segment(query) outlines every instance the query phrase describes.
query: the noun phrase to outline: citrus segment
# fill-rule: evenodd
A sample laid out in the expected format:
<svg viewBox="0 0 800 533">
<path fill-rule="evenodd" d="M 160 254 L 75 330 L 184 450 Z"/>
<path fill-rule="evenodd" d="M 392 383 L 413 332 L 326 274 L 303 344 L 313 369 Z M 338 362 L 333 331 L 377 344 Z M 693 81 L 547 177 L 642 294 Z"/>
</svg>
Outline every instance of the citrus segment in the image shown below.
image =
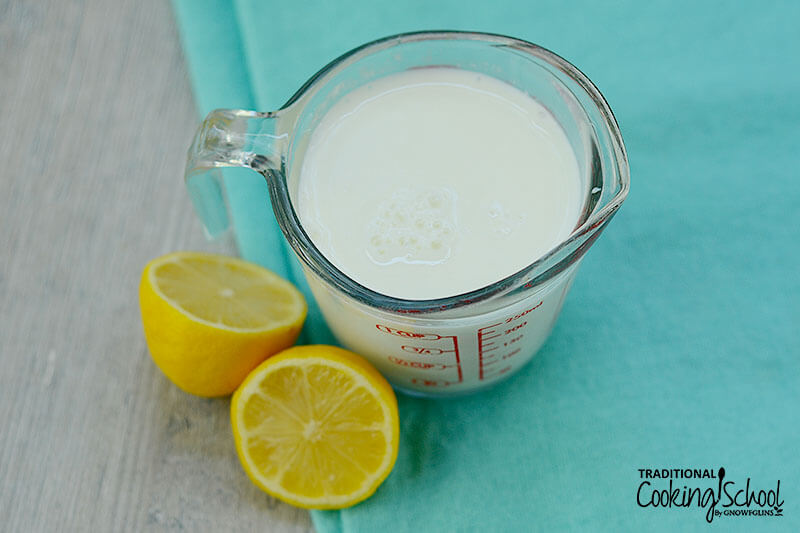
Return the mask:
<svg viewBox="0 0 800 533">
<path fill-rule="evenodd" d="M 269 356 L 292 345 L 296 341 L 306 315 L 306 304 L 300 292 L 287 281 L 260 266 L 229 256 L 192 252 L 176 252 L 155 259 L 146 265 L 140 283 L 139 296 L 145 335 L 152 358 L 163 372 L 177 385 L 187 392 L 203 396 L 220 396 L 232 393 L 252 369 Z"/>
<path fill-rule="evenodd" d="M 231 408 L 234 438 L 242 465 L 251 479 L 265 491 L 294 505 L 307 508 L 326 509 L 348 507 L 370 496 L 388 475 L 396 459 L 399 430 L 396 398 L 388 382 L 361 357 L 340 348 L 318 345 L 290 348 L 264 362 L 250 374 L 234 395 Z"/>
</svg>

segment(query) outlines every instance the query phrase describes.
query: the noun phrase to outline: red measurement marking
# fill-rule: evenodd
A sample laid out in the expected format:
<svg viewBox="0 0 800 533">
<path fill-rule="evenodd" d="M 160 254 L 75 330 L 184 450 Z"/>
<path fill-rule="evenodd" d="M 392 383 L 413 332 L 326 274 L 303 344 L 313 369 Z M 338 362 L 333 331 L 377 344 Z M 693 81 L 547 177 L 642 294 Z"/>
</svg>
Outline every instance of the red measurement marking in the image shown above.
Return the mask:
<svg viewBox="0 0 800 533">
<path fill-rule="evenodd" d="M 537 309 L 543 305 L 543 299 L 535 305 L 503 320 L 503 322 L 490 325 L 479 329 L 477 333 L 479 361 L 479 379 L 483 380 L 507 372 L 510 368 L 493 374 L 490 376 L 485 372 L 484 368 L 502 360 L 507 359 L 520 352 L 519 348 L 502 356 L 498 353 L 489 353 L 501 348 L 506 347 L 521 340 L 524 335 L 519 331 L 529 324 L 527 320 L 515 324 L 511 324 Z M 509 325 L 508 329 L 495 329 L 495 327 Z M 489 339 L 501 339 L 493 342 Z"/>
<path fill-rule="evenodd" d="M 524 335 L 522 334 L 520 334 L 515 337 L 504 343 L 503 346 L 507 346 L 516 342 L 517 342 L 522 339 Z"/>
<path fill-rule="evenodd" d="M 457 336 L 452 336 L 453 343 L 456 362 L 457 367 L 458 371 L 458 381 L 460 384 L 463 380 L 462 369 L 460 361 L 459 349 L 458 344 L 458 340 Z"/>
<path fill-rule="evenodd" d="M 444 350 L 436 348 L 427 348 L 419 346 L 404 345 L 400 348 L 407 352 L 413 353 L 421 355 L 441 355 L 441 354 L 453 352 L 455 350 Z"/>
<path fill-rule="evenodd" d="M 509 323 L 522 317 L 526 315 L 536 309 L 542 305 L 543 305 L 543 300 L 533 307 L 526 310 L 514 316 L 510 317 L 505 320 L 505 323 Z"/>
<path fill-rule="evenodd" d="M 454 365 L 448 365 L 436 363 L 432 363 L 417 361 L 410 361 L 393 356 L 389 356 L 388 359 L 392 362 L 401 366 L 409 367 L 414 368 L 426 370 L 433 369 L 439 369 L 441 370 L 453 367 Z"/>
<path fill-rule="evenodd" d="M 496 330 L 491 329 L 489 329 L 494 327 L 503 324 L 501 323 L 497 323 L 479 329 L 479 334 L 484 338 L 488 335 L 486 334 L 491 334 L 496 333 Z"/>
<path fill-rule="evenodd" d="M 405 331 L 379 324 L 376 324 L 376 328 L 382 332 L 406 338 L 410 338 L 424 340 L 438 340 L 444 337 L 434 333 L 420 333 Z"/>
<path fill-rule="evenodd" d="M 504 334 L 507 335 L 523 327 L 529 323 L 525 321 L 521 323 L 507 330 L 506 330 Z"/>
<path fill-rule="evenodd" d="M 486 357 L 485 355 L 487 351 L 491 351 L 491 348 L 487 349 L 486 345 L 491 343 L 485 343 L 485 338 L 488 336 L 492 336 L 497 333 L 497 330 L 491 329 L 497 326 L 501 325 L 501 323 L 497 323 L 479 329 L 477 333 L 479 362 L 479 379 L 484 380 L 484 368 L 486 365 L 485 361 Z"/>
<path fill-rule="evenodd" d="M 512 365 L 508 365 L 495 372 L 493 372 L 489 374 L 487 373 L 486 379 L 493 379 L 497 378 L 510 371 L 513 367 Z"/>
<path fill-rule="evenodd" d="M 458 341 L 457 336 L 445 336 L 434 333 L 418 333 L 395 328 L 382 324 L 376 324 L 376 328 L 381 332 L 416 341 L 432 341 L 433 346 L 427 346 L 416 344 L 404 344 L 399 347 L 405 352 L 421 356 L 437 356 L 437 362 L 421 361 L 410 361 L 400 357 L 388 356 L 389 361 L 399 365 L 422 370 L 457 368 L 458 382 L 448 381 L 447 384 L 463 382 L 463 371 L 461 365 Z M 450 364 L 451 359 L 444 360 L 439 357 L 450 353 L 454 354 L 454 364 Z M 452 348 L 444 343 L 448 340 L 452 340 Z"/>
<path fill-rule="evenodd" d="M 410 381 L 415 384 L 430 387 L 446 387 L 454 384 L 449 381 L 421 379 L 414 378 Z"/>
</svg>

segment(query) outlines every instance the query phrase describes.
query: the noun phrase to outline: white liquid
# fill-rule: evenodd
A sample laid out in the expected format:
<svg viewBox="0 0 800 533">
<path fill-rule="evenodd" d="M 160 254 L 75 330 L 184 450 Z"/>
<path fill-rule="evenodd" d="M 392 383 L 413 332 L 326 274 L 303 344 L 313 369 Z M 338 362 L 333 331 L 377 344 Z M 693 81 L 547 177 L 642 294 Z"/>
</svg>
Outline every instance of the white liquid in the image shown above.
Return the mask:
<svg viewBox="0 0 800 533">
<path fill-rule="evenodd" d="M 583 197 L 576 158 L 560 125 L 542 105 L 512 86 L 488 76 L 451 68 L 438 67 L 412 70 L 379 79 L 346 95 L 326 113 L 310 139 L 299 177 L 297 205 L 300 220 L 317 248 L 336 266 L 355 281 L 382 294 L 407 299 L 427 299 L 457 295 L 492 284 L 526 267 L 567 237 L 577 224 Z"/>
</svg>

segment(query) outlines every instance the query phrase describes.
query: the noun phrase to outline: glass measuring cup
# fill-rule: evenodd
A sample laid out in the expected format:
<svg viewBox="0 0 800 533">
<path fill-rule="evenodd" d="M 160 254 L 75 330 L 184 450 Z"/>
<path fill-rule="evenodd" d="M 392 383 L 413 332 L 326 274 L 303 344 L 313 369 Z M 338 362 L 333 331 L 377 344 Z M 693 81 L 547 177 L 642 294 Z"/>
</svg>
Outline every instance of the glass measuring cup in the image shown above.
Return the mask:
<svg viewBox="0 0 800 533">
<path fill-rule="evenodd" d="M 210 235 L 217 235 L 228 227 L 227 213 L 219 209 L 219 167 L 246 167 L 261 173 L 267 180 L 273 211 L 283 232 L 302 265 L 312 291 L 332 331 L 343 345 L 367 357 L 399 390 L 429 396 L 448 396 L 478 390 L 508 377 L 530 360 L 547 338 L 557 318 L 580 261 L 626 197 L 629 187 L 629 170 L 624 145 L 615 118 L 599 91 L 586 76 L 565 60 L 543 48 L 521 40 L 493 34 L 438 31 L 405 34 L 383 38 L 350 51 L 320 70 L 278 111 L 215 110 L 207 116 L 196 135 L 188 156 L 186 180 L 196 209 Z M 428 300 L 403 300 L 374 292 L 348 277 L 319 252 L 304 230 L 295 209 L 299 171 L 312 132 L 327 110 L 348 92 L 375 79 L 412 68 L 446 66 L 482 73 L 507 82 L 539 100 L 561 124 L 578 159 L 584 194 L 581 215 L 570 237 L 517 273 L 469 293 Z"/>
</svg>

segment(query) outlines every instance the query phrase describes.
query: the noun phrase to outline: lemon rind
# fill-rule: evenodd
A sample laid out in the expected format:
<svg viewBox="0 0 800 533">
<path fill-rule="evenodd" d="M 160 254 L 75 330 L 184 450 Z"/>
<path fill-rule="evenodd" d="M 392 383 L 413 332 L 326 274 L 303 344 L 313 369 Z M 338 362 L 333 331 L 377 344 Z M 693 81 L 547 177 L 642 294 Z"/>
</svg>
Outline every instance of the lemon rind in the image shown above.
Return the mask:
<svg viewBox="0 0 800 533">
<path fill-rule="evenodd" d="M 241 456 L 247 459 L 248 465 L 245 470 L 252 481 L 269 494 L 295 505 L 306 508 L 323 509 L 336 509 L 351 506 L 369 497 L 389 474 L 397 457 L 397 443 L 393 437 L 392 425 L 397 422 L 396 416 L 385 399 L 386 393 L 373 383 L 374 378 L 364 374 L 354 367 L 326 357 L 303 356 L 302 358 L 290 358 L 270 364 L 269 371 L 263 374 L 254 371 L 237 390 L 233 402 L 237 403 L 242 396 L 248 398 L 254 394 L 264 394 L 257 390 L 261 379 L 256 379 L 256 374 L 263 379 L 266 375 L 285 367 L 309 366 L 319 364 L 343 371 L 354 378 L 355 386 L 362 386 L 379 401 L 384 417 L 382 430 L 387 446 L 386 453 L 381 464 L 363 483 L 363 489 L 346 495 L 309 498 L 286 491 L 272 478 L 261 476 L 259 472 L 250 466 L 254 463 L 243 443 L 254 433 L 243 430 L 244 424 L 242 417 L 244 410 L 238 410 L 234 419 L 234 426 L 236 446 Z"/>
</svg>

